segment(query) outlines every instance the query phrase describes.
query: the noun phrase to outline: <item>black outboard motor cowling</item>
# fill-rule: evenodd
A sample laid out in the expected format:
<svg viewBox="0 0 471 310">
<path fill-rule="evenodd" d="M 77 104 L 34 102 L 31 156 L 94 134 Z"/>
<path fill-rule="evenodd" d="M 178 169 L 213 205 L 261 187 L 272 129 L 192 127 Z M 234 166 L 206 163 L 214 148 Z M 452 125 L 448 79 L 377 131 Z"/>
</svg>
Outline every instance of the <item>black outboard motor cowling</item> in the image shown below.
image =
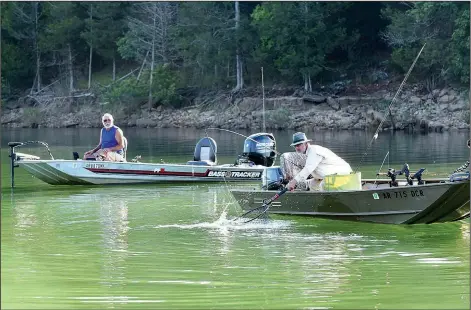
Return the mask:
<svg viewBox="0 0 471 310">
<path fill-rule="evenodd" d="M 256 165 L 262 165 L 267 167 L 271 167 L 274 163 L 276 159 L 276 142 L 273 134 L 269 133 L 257 133 L 249 136 L 244 142 L 244 147 L 242 155 L 239 157 L 245 158 L 252 162 Z"/>
</svg>

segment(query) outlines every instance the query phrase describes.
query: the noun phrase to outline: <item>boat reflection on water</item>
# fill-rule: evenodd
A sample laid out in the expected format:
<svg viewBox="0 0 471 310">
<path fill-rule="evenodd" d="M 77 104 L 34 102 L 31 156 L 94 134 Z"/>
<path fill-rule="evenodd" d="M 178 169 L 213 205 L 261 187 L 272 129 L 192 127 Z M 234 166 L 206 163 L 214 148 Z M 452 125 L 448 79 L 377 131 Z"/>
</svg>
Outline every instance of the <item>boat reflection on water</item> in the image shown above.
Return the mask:
<svg viewBox="0 0 471 310">
<path fill-rule="evenodd" d="M 102 229 L 102 254 L 103 264 L 101 280 L 103 285 L 111 286 L 122 285 L 126 282 L 126 260 L 129 254 L 128 249 L 128 233 L 129 229 L 128 222 L 128 207 L 126 201 L 119 199 L 102 199 L 105 197 L 100 197 L 100 221 Z"/>
</svg>

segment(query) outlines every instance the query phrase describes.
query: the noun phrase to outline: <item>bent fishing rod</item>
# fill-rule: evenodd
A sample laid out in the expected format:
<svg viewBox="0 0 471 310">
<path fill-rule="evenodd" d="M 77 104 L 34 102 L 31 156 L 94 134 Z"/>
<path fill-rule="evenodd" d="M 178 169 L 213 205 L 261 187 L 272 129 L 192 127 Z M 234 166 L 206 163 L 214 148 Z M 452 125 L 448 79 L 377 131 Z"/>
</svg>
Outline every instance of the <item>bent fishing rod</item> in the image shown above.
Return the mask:
<svg viewBox="0 0 471 310">
<path fill-rule="evenodd" d="M 424 43 L 424 44 L 417 55 L 414 61 L 409 69 L 407 73 L 395 95 L 388 106 L 386 111 L 381 122 L 380 123 L 373 137 L 369 143 L 362 157 L 358 166 L 354 171 L 355 174 L 359 169 L 361 167 L 362 163 L 366 156 L 373 143 L 378 137 L 379 132 L 381 129 L 385 121 L 387 116 L 391 113 L 391 108 L 394 102 L 401 91 L 404 85 L 416 63 L 422 52 L 425 47 L 426 43 Z"/>
</svg>

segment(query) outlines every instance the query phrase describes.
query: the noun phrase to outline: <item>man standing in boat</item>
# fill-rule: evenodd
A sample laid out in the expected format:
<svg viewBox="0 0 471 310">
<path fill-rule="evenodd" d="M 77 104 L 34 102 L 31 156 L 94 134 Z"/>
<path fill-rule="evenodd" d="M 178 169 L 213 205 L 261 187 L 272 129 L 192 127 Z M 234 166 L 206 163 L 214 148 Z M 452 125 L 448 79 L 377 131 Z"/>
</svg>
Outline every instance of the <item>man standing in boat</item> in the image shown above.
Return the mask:
<svg viewBox="0 0 471 310">
<path fill-rule="evenodd" d="M 295 148 L 297 154 L 303 154 L 307 156 L 305 164 L 301 171 L 295 175 L 293 179 L 287 184 L 287 188 L 291 191 L 296 187 L 297 183 L 306 182 L 311 190 L 323 190 L 324 180 L 325 176 L 337 174 L 340 175 L 347 175 L 353 172 L 348 163 L 329 149 L 318 145 L 310 145 L 310 139 L 307 139 L 305 133 L 301 132 L 298 132 L 293 135 L 293 140 L 291 145 Z M 313 178 L 308 180 L 310 174 Z"/>
<path fill-rule="evenodd" d="M 106 112 L 102 117 L 103 127 L 100 134 L 100 141 L 98 145 L 93 149 L 84 153 L 84 160 L 90 159 L 112 161 L 124 161 L 123 153 L 125 141 L 122 130 L 118 127 L 114 125 L 114 120 L 112 115 Z"/>
</svg>

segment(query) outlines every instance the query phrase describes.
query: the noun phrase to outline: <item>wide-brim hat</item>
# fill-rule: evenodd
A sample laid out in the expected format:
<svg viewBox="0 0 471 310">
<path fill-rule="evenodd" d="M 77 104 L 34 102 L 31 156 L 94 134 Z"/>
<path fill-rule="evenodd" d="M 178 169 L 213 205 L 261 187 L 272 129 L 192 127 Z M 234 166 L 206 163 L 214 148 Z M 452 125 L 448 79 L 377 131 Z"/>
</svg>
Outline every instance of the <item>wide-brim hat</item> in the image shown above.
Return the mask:
<svg viewBox="0 0 471 310">
<path fill-rule="evenodd" d="M 299 144 L 312 141 L 313 140 L 307 139 L 306 134 L 302 132 L 298 132 L 294 134 L 293 133 L 292 144 L 289 146 L 295 146 Z"/>
</svg>

